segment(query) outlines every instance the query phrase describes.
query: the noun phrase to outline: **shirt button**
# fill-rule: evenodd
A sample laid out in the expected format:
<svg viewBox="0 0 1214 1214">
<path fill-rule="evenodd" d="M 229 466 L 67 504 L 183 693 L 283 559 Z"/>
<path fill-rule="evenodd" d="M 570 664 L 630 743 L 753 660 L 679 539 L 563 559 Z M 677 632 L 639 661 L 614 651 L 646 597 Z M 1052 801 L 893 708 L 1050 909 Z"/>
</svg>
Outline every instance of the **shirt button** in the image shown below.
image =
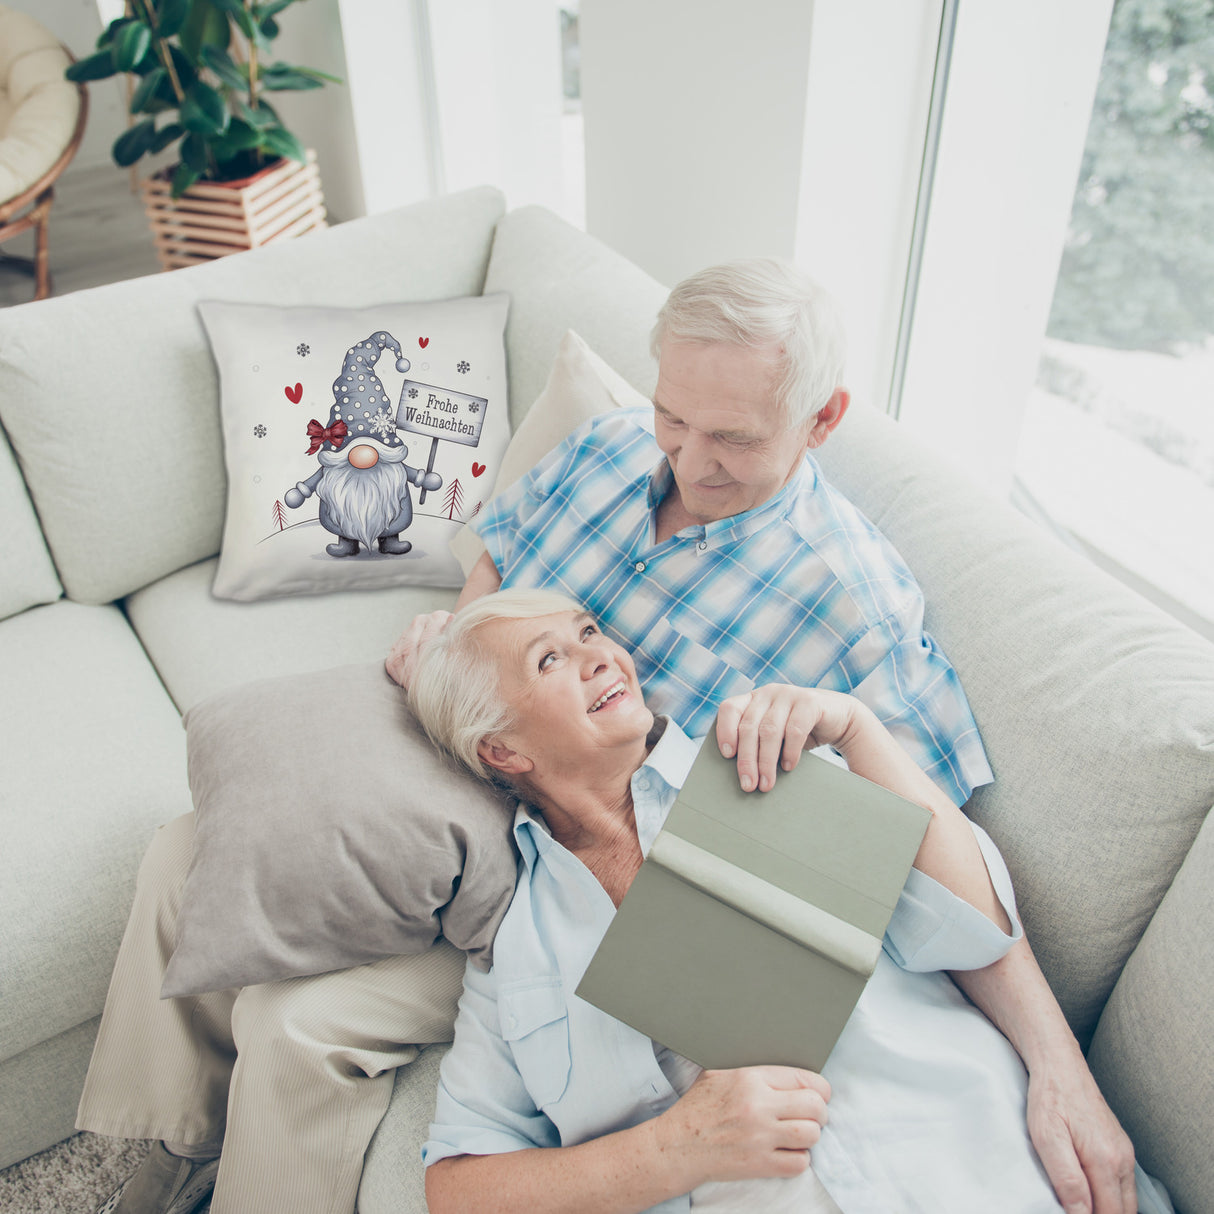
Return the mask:
<svg viewBox="0 0 1214 1214">
<path fill-rule="evenodd" d="M 699 551 L 703 551 L 707 550 L 708 546 L 706 541 L 700 541 L 697 546 Z"/>
<path fill-rule="evenodd" d="M 642 561 L 637 561 L 634 567 L 635 571 L 639 573 L 643 573 L 646 568 L 646 564 Z"/>
</svg>

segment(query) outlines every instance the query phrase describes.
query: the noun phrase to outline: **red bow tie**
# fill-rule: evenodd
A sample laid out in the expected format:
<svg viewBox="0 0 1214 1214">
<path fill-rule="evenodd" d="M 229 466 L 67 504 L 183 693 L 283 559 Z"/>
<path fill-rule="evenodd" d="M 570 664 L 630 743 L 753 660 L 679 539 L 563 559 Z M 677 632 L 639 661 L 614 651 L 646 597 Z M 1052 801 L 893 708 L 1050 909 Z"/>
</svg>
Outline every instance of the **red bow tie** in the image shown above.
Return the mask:
<svg viewBox="0 0 1214 1214">
<path fill-rule="evenodd" d="M 318 421 L 314 419 L 307 424 L 307 435 L 312 442 L 306 454 L 312 455 L 326 442 L 330 442 L 335 449 L 339 449 L 347 436 L 348 430 L 344 421 L 338 420 L 330 427 L 322 427 Z"/>
</svg>

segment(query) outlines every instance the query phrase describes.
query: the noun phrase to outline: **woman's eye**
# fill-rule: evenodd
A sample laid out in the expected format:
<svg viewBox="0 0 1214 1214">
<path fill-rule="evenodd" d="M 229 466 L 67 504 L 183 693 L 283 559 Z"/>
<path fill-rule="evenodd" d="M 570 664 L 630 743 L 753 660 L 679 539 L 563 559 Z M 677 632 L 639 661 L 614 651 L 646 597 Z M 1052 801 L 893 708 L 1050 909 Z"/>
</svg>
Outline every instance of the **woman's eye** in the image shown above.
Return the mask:
<svg viewBox="0 0 1214 1214">
<path fill-rule="evenodd" d="M 547 669 L 555 660 L 557 655 L 554 651 L 550 651 L 542 656 L 538 664 L 540 671 Z"/>
<path fill-rule="evenodd" d="M 596 625 L 587 625 L 582 632 L 583 639 L 589 636 L 597 635 L 599 631 Z"/>
</svg>

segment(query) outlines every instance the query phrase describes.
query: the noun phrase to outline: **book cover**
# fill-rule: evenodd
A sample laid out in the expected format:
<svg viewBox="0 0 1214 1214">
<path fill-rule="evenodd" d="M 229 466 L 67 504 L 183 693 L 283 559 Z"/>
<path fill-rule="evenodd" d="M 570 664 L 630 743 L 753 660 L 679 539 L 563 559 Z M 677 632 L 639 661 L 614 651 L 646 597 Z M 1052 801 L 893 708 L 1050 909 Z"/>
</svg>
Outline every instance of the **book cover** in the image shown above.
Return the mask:
<svg viewBox="0 0 1214 1214">
<path fill-rule="evenodd" d="M 775 1063 L 821 1070 L 875 966 L 885 931 L 931 817 L 930 811 L 810 752 L 792 772 L 780 772 L 771 792 L 742 793 L 733 760 L 724 759 L 710 734 L 695 761 L 687 781 L 579 985 L 576 994 L 703 1067 L 722 1068 Z"/>
</svg>

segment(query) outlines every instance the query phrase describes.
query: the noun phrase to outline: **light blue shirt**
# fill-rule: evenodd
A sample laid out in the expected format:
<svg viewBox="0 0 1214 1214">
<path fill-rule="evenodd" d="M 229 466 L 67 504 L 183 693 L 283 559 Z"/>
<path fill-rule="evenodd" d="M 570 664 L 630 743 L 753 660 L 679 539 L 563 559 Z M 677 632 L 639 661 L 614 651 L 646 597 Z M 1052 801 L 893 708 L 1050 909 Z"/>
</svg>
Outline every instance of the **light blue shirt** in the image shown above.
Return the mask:
<svg viewBox="0 0 1214 1214">
<path fill-rule="evenodd" d="M 889 925 L 877 969 L 823 1072 L 833 1085 L 828 1124 L 812 1154 L 813 1170 L 845 1214 L 919 1210 L 968 1214 L 979 1209 L 1034 1214 L 1060 1210 L 1028 1140 L 1025 1119 L 1026 1071 L 1011 1046 L 939 970 L 980 968 L 1000 958 L 1021 934 L 1009 876 L 995 845 L 974 826 L 992 881 L 1015 931 L 1012 936 L 926 875 L 913 869 Z M 593 874 L 523 807 L 513 826 L 521 855 L 516 895 L 497 935 L 493 969 L 487 974 L 468 966 L 453 1047 L 443 1062 L 435 1119 L 422 1155 L 427 1166 L 447 1156 L 496 1154 L 531 1147 L 571 1145 L 643 1122 L 667 1109 L 678 1097 L 656 1057 L 653 1041 L 575 996 L 574 991 L 615 912 L 612 902 Z M 645 853 L 660 829 L 700 747 L 669 722 L 664 733 L 631 781 L 638 836 Z M 686 1194 L 654 1208 L 664 1212 L 691 1209 Z"/>
<path fill-rule="evenodd" d="M 723 699 L 771 682 L 851 692 L 868 705 L 918 763 L 959 806 L 992 776 L 970 708 L 952 665 L 923 627 L 923 594 L 901 557 L 865 516 L 823 479 L 808 453 L 794 479 L 770 500 L 747 512 L 701 526 L 691 526 L 656 544 L 656 510 L 673 483 L 672 472 L 653 435 L 652 409 L 623 409 L 593 420 L 570 436 L 524 477 L 500 494 L 471 525 L 482 537 L 506 587 L 547 587 L 561 591 L 591 611 L 607 633 L 632 653 L 648 706 L 673 718 L 690 736 L 707 735 Z"/>
</svg>

